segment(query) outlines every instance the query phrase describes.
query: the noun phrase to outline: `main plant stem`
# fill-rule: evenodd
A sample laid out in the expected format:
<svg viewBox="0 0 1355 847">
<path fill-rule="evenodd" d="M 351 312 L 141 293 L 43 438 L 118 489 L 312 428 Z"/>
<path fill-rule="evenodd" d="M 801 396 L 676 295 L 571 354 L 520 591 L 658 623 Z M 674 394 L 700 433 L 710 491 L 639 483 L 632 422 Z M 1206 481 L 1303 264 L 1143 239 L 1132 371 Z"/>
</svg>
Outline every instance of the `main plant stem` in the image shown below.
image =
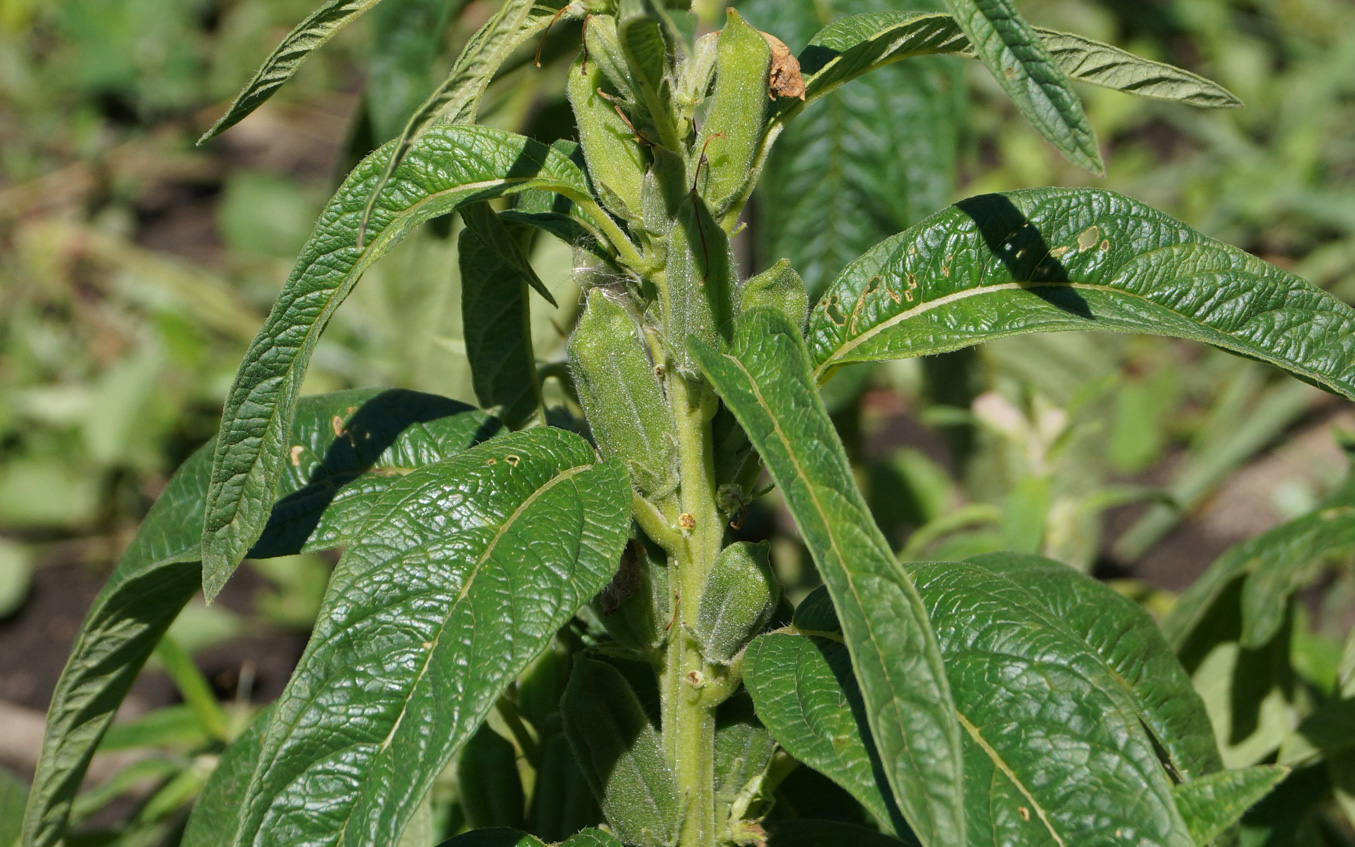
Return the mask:
<svg viewBox="0 0 1355 847">
<path fill-rule="evenodd" d="M 668 382 L 669 397 L 677 429 L 681 476 L 680 501 L 682 538 L 674 558 L 676 616 L 670 635 L 663 676 L 663 734 L 668 757 L 676 779 L 682 812 L 678 847 L 712 847 L 716 842 L 714 783 L 714 735 L 716 698 L 715 671 L 707 665 L 693 636 L 700 597 L 720 550 L 723 537 L 723 517 L 717 502 L 710 423 L 718 401 L 709 387 L 673 372 Z"/>
</svg>

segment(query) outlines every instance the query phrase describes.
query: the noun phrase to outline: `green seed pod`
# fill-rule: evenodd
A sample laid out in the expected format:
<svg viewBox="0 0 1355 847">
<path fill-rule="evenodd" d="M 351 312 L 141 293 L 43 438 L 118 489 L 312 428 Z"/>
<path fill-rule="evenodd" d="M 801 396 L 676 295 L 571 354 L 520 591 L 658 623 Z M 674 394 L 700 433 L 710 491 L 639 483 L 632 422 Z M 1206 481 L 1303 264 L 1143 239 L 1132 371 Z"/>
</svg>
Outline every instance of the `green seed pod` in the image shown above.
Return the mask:
<svg viewBox="0 0 1355 847">
<path fill-rule="evenodd" d="M 675 427 L 658 378 L 641 338 L 640 329 L 632 315 L 597 288 L 589 293 L 583 314 L 569 342 L 569 360 L 577 391 L 596 443 L 604 456 L 618 458 L 627 465 L 633 485 L 642 496 L 653 499 L 666 497 L 677 484 Z"/>
<path fill-rule="evenodd" d="M 687 350 L 687 340 L 690 335 L 713 347 L 721 340 L 729 340 L 732 332 L 733 312 L 731 281 L 734 277 L 734 263 L 728 237 L 702 203 L 693 199 L 680 204 L 668 240 L 666 279 L 669 300 L 666 333 L 669 350 L 680 373 L 691 378 L 699 377 L 699 369 Z"/>
<path fill-rule="evenodd" d="M 679 807 L 676 784 L 658 735 L 624 676 L 610 665 L 579 654 L 561 705 L 565 733 L 575 753 L 580 767 L 608 822 L 622 841 L 636 847 L 667 847 L 675 841 Z"/>
<path fill-rule="evenodd" d="M 705 157 L 706 163 L 699 175 L 698 188 L 716 218 L 722 218 L 735 202 L 744 196 L 754 175 L 753 166 L 771 108 L 768 91 L 771 49 L 759 31 L 750 25 L 734 10 L 729 9 L 726 24 L 718 38 L 714 94 L 693 155 Z"/>
<path fill-rule="evenodd" d="M 457 771 L 460 799 L 469 824 L 473 827 L 503 826 L 521 828 L 524 824 L 524 796 L 516 762 L 516 752 L 513 744 L 483 724 L 462 749 L 457 765 Z"/>
<path fill-rule="evenodd" d="M 661 647 L 666 640 L 668 624 L 671 618 L 669 576 L 666 562 L 662 554 L 650 548 L 641 540 L 632 538 L 624 550 L 616 576 L 592 603 L 608 632 L 623 646 L 646 653 Z"/>
<path fill-rule="evenodd" d="M 655 120 L 669 120 L 666 111 L 670 95 L 667 73 L 669 63 L 668 58 L 672 51 L 665 25 L 666 12 L 650 0 L 620 0 L 616 29 L 622 52 L 626 59 L 629 75 L 642 101 Z"/>
<path fill-rule="evenodd" d="M 615 93 L 596 61 L 585 66 L 581 58 L 576 60 L 568 75 L 567 94 L 575 115 L 580 139 L 590 175 L 604 204 L 610 211 L 628 221 L 638 221 L 641 208 L 641 183 L 648 165 L 646 153 L 636 141 L 632 129 L 617 111 L 614 102 L 603 95 Z"/>
<path fill-rule="evenodd" d="M 716 664 L 728 664 L 767 623 L 780 598 L 780 587 L 769 564 L 770 545 L 766 541 L 755 544 L 740 542 L 730 545 L 721 552 L 708 578 L 699 604 L 694 633 L 707 661 Z"/>
<path fill-rule="evenodd" d="M 679 125 L 689 125 L 701 104 L 705 101 L 714 76 L 717 53 L 718 34 L 711 32 L 696 40 L 690 56 L 683 61 L 679 69 L 675 98 L 678 114 Z"/>
<path fill-rule="evenodd" d="M 618 36 L 616 18 L 608 15 L 593 15 L 587 19 L 584 34 L 588 65 L 596 64 L 614 89 L 631 108 L 636 108 L 640 102 Z"/>
<path fill-rule="evenodd" d="M 766 307 L 781 312 L 795 328 L 804 331 L 808 313 L 808 300 L 806 288 L 801 278 L 791 265 L 788 259 L 783 258 L 766 271 L 746 281 L 739 291 L 739 314 L 755 308 Z"/>
</svg>

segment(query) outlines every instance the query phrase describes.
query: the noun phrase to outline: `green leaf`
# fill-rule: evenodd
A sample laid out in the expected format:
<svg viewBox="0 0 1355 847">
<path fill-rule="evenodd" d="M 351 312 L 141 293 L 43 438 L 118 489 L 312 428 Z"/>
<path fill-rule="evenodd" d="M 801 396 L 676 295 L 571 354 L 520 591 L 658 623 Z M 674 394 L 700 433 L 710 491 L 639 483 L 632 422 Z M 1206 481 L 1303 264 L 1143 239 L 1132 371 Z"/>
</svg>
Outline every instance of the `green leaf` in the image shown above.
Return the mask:
<svg viewBox="0 0 1355 847">
<path fill-rule="evenodd" d="M 285 438 L 310 357 L 324 327 L 364 270 L 416 225 L 467 203 L 536 188 L 555 191 L 580 200 L 588 195 L 583 173 L 563 155 L 526 138 L 482 127 L 439 127 L 424 135 L 381 195 L 370 222 L 376 236 L 359 249 L 356 228 L 373 180 L 380 172 L 390 148 L 381 148 L 358 165 L 325 209 L 269 317 L 245 355 L 226 404 L 213 470 L 203 534 L 203 586 L 209 599 L 215 596 L 263 529 L 277 484 L 287 461 Z"/>
<path fill-rule="evenodd" d="M 896 801 L 922 842 L 930 847 L 965 844 L 964 779 L 959 734 L 944 668 L 932 629 L 918 595 L 874 523 L 855 483 L 847 457 L 815 387 L 801 334 L 778 311 L 758 308 L 738 318 L 732 343 L 722 353 L 690 340 L 689 350 L 755 445 L 797 524 L 837 608 L 869 720 Z"/>
<path fill-rule="evenodd" d="M 1223 767 L 1204 704 L 1152 618 L 1142 607 L 1103 584 L 1062 564 L 1042 557 L 1005 552 L 973 557 L 968 562 L 1011 579 L 1025 591 L 1020 596 L 1023 603 L 1032 600 L 1082 639 L 1083 644 L 1097 658 L 1161 748 L 1178 780 L 1193 780 Z"/>
<path fill-rule="evenodd" d="M 265 731 L 272 715 L 272 706 L 260 711 L 241 734 L 227 745 L 189 815 L 181 847 L 224 847 L 244 797 L 244 792 L 257 764 Z"/>
<path fill-rule="evenodd" d="M 373 508 L 333 574 L 319 620 L 306 651 L 274 710 L 258 763 L 242 801 L 240 819 L 227 843 L 350 844 L 393 843 L 443 767 L 477 728 L 507 684 L 547 646 L 552 636 L 611 576 L 628 534 L 631 493 L 624 470 L 615 462 L 596 463 L 593 446 L 570 432 L 545 427 L 505 435 L 437 464 L 415 470 L 394 483 Z"/>
<path fill-rule="evenodd" d="M 484 408 L 497 408 L 498 414 L 510 428 L 517 429 L 542 412 L 537 365 L 532 342 L 528 285 L 539 290 L 554 305 L 552 298 L 521 251 L 519 238 L 524 225 L 507 226 L 486 204 L 480 203 L 462 211 L 467 225 L 458 238 L 458 258 L 460 269 L 463 331 L 477 399 Z"/>
<path fill-rule="evenodd" d="M 240 121 L 273 95 L 299 68 L 314 50 L 319 48 L 346 25 L 375 5 L 380 0 L 330 0 L 305 19 L 287 35 L 259 69 L 225 113 L 199 140 L 198 144 L 204 143 Z"/>
<path fill-rule="evenodd" d="M 953 195 L 961 113 L 965 102 L 964 65 L 947 59 L 921 59 L 866 77 L 838 91 L 830 67 L 807 79 L 807 100 L 826 95 L 821 103 L 788 123 L 778 139 L 758 185 L 759 210 L 768 220 L 759 230 L 759 255 L 769 260 L 787 256 L 804 278 L 812 303 L 847 263 L 890 234 L 896 233 L 946 204 Z M 746 7 L 751 19 L 773 22 L 786 41 L 800 41 L 814 31 L 822 4 L 811 0 L 763 0 Z M 893 5 L 891 0 L 837 0 L 830 5 L 836 12 L 880 11 Z M 802 54 L 802 71 L 828 53 L 817 43 L 825 29 Z"/>
<path fill-rule="evenodd" d="M 625 677 L 612 665 L 578 654 L 561 706 L 564 729 L 585 778 L 611 826 L 626 843 L 643 847 L 662 847 L 674 843 L 680 818 L 678 789 L 660 737 Z"/>
<path fill-rule="evenodd" d="M 918 565 L 910 571 L 925 603 L 945 659 L 958 719 L 965 730 L 965 782 L 968 822 L 974 843 L 1144 843 L 1189 847 L 1193 845 L 1155 750 L 1119 680 L 1078 634 L 1016 579 L 964 562 Z"/>
<path fill-rule="evenodd" d="M 773 633 L 757 637 L 744 657 L 744 679 L 760 717 L 778 743 L 796 759 L 822 773 L 852 795 L 889 832 L 904 831 L 896 804 L 882 792 L 888 785 L 880 758 L 866 724 L 865 709 L 845 645 L 825 639 Z"/>
<path fill-rule="evenodd" d="M 1193 842 L 1198 845 L 1209 844 L 1240 820 L 1244 813 L 1268 794 L 1290 773 L 1289 768 L 1275 765 L 1268 765 L 1233 770 L 1219 771 L 1173 787 L 1173 795 L 1180 811 L 1187 824 Z"/>
<path fill-rule="evenodd" d="M 935 54 L 974 56 L 970 43 L 951 15 L 908 12 L 882 11 L 843 18 L 826 27 L 814 36 L 800 58 L 806 81 L 806 102 L 811 102 L 847 82 L 884 65 L 915 56 Z M 1202 108 L 1223 108 L 1241 106 L 1241 101 L 1217 83 L 1171 65 L 1146 59 L 1111 46 L 1074 34 L 1039 28 L 1034 29 L 1059 68 L 1073 80 L 1151 98 L 1175 101 Z M 794 104 L 784 113 L 789 116 L 802 108 Z"/>
<path fill-rule="evenodd" d="M 1241 598 L 1242 630 L 1239 642 L 1244 648 L 1259 648 L 1274 637 L 1283 623 L 1291 594 L 1318 575 L 1324 565 L 1340 554 L 1347 557 L 1355 548 L 1355 506 L 1331 502 L 1323 507 L 1228 549 L 1180 597 L 1161 623 L 1161 628 L 1169 643 L 1179 649 L 1213 607 L 1236 580 L 1243 579 Z"/>
<path fill-rule="evenodd" d="M 517 753 L 513 744 L 486 724 L 482 724 L 461 749 L 456 762 L 457 781 L 460 791 L 458 801 L 465 813 L 468 826 L 477 828 L 493 826 L 523 827 L 524 823 L 525 805 L 522 783 L 517 768 Z"/>
<path fill-rule="evenodd" d="M 544 30 L 554 19 L 559 6 L 549 1 L 538 7 L 533 0 L 505 0 L 490 19 L 475 33 L 462 51 L 448 78 L 432 93 L 409 119 L 398 139 L 369 156 L 367 161 L 385 159 L 386 166 L 373 186 L 369 187 L 358 228 L 357 245 L 364 245 L 378 204 L 406 157 L 415 153 L 415 146 L 438 119 L 449 124 L 467 124 L 474 121 L 483 93 L 504 61 L 531 36 Z M 573 17 L 567 10 L 564 16 Z"/>
<path fill-rule="evenodd" d="M 764 797 L 765 777 L 778 746 L 770 733 L 755 716 L 752 698 L 744 694 L 736 694 L 717 709 L 714 745 L 715 803 L 715 821 L 756 819 L 765 812 L 768 798 Z"/>
<path fill-rule="evenodd" d="M 612 835 L 601 830 L 589 828 L 576 833 L 564 841 L 562 847 L 622 847 L 621 843 Z"/>
<path fill-rule="evenodd" d="M 903 840 L 852 824 L 835 821 L 804 819 L 794 819 L 777 822 L 772 828 L 766 847 L 841 847 L 848 844 L 854 847 L 900 847 L 917 844 L 915 840 Z"/>
<path fill-rule="evenodd" d="M 844 270 L 810 315 L 808 338 L 819 379 L 841 364 L 938 353 L 1020 333 L 1077 329 L 1149 333 L 1193 339 L 1274 364 L 1333 392 L 1355 398 L 1355 311 L 1329 294 L 1238 249 L 1201 236 L 1182 223 L 1127 197 L 1094 189 L 1035 189 L 970 198 L 877 245 Z"/>
<path fill-rule="evenodd" d="M 210 443 L 196 452 L 171 478 L 88 613 L 49 706 L 47 741 L 40 756 L 25 824 L 29 846 L 42 847 L 57 844 L 63 836 L 73 799 L 101 737 L 153 648 L 201 584 L 199 521 L 205 507 L 214 446 Z M 499 426 L 492 418 L 453 401 L 415 392 L 358 390 L 304 398 L 299 402 L 275 507 L 254 556 L 271 556 L 333 547 L 354 527 L 379 494 L 408 469 L 443 459 L 495 434 Z"/>
<path fill-rule="evenodd" d="M 1038 35 L 1020 15 L 1010 0 L 946 0 L 951 13 L 979 59 L 984 63 L 1018 109 L 1039 132 L 1073 162 L 1097 175 L 1104 175 L 1104 170 L 1095 136 L 1077 95 L 1071 88 L 1067 77 L 1055 62 Z"/>
<path fill-rule="evenodd" d="M 668 121 L 667 108 L 669 89 L 667 81 L 668 49 L 662 13 L 652 0 L 620 0 L 617 17 L 617 33 L 619 42 L 633 81 L 652 120 L 658 125 Z"/>
</svg>

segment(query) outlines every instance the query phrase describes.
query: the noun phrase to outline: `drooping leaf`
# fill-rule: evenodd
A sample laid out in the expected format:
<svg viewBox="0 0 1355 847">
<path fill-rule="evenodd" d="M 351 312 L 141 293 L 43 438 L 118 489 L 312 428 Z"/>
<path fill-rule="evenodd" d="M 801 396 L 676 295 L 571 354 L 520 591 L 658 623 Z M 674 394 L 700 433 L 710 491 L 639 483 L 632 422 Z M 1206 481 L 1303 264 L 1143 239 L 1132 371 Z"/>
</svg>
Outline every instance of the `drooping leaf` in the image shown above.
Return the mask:
<svg viewBox="0 0 1355 847">
<path fill-rule="evenodd" d="M 1355 505 L 1345 505 L 1333 501 L 1314 511 L 1229 548 L 1180 597 L 1159 626 L 1170 644 L 1179 649 L 1234 581 L 1243 579 L 1241 598 L 1242 631 L 1239 641 L 1244 648 L 1259 648 L 1274 637 L 1283 623 L 1292 593 L 1318 575 L 1324 565 L 1339 555 L 1349 556 L 1355 549 Z"/>
<path fill-rule="evenodd" d="M 1039 36 L 1021 16 L 1010 0 L 946 0 L 955 21 L 964 33 L 974 51 L 1021 113 L 1041 134 L 1074 163 L 1098 175 L 1104 171 L 1094 132 L 1066 75 L 1055 62 Z"/>
<path fill-rule="evenodd" d="M 803 278 L 812 302 L 847 263 L 890 234 L 900 231 L 950 201 L 953 192 L 964 91 L 964 64 L 939 57 L 904 63 L 840 89 L 816 82 L 824 73 L 808 78 L 807 98 L 824 96 L 824 100 L 786 124 L 757 185 L 760 212 L 767 224 L 758 228 L 759 254 L 766 262 L 788 256 Z M 889 0 L 836 0 L 829 4 L 807 0 L 762 0 L 740 6 L 754 22 L 764 21 L 789 43 L 801 43 L 814 33 L 826 4 L 835 13 L 881 12 L 894 4 Z M 818 36 L 802 54 L 802 69 L 828 49 L 816 44 Z"/>
<path fill-rule="evenodd" d="M 374 6 L 380 0 L 329 0 L 288 34 L 263 64 L 224 114 L 199 140 L 198 144 L 204 143 L 240 121 L 273 95 L 299 68 L 314 50 L 319 48 L 347 24 Z"/>
<path fill-rule="evenodd" d="M 973 557 L 969 562 L 1011 579 L 1023 588 L 1022 601 L 1033 600 L 1077 635 L 1103 666 L 1166 755 L 1176 778 L 1191 781 L 1223 767 L 1204 705 L 1154 621 L 1142 607 L 1099 582 L 1062 564 L 1039 556 L 1005 552 Z"/>
<path fill-rule="evenodd" d="M 62 839 L 72 801 L 101 737 L 147 658 L 174 619 L 201 586 L 199 522 L 206 503 L 214 444 L 199 449 L 171 478 L 88 613 L 49 706 L 47 739 L 39 762 L 24 827 L 30 847 L 49 847 Z M 265 557 L 333 547 L 354 528 L 381 492 L 410 468 L 439 461 L 497 433 L 499 425 L 494 419 L 451 400 L 414 392 L 360 390 L 303 398 L 298 404 L 278 494 L 266 531 L 251 555 Z"/>
<path fill-rule="evenodd" d="M 203 537 L 203 581 L 208 598 L 213 598 L 263 529 L 277 484 L 287 460 L 285 440 L 299 389 L 319 334 L 364 270 L 415 225 L 467 203 L 539 187 L 581 200 L 588 194 L 583 173 L 563 155 L 527 138 L 483 127 L 438 127 L 424 135 L 382 194 L 370 221 L 374 237 L 359 249 L 356 229 L 373 179 L 381 172 L 389 148 L 378 150 L 357 166 L 322 214 L 266 323 L 247 352 L 228 397 L 212 473 Z"/>
<path fill-rule="evenodd" d="M 1172 795 L 1171 786 L 1152 743 L 1115 675 L 1083 639 L 1022 585 L 1021 581 L 973 564 L 953 562 L 918 565 L 910 570 L 932 620 L 946 664 L 958 718 L 965 731 L 966 810 L 973 843 L 1136 843 L 1194 847 Z"/>
<path fill-rule="evenodd" d="M 930 847 L 965 844 L 963 801 L 964 775 L 958 727 L 943 666 L 932 629 L 917 594 L 874 523 L 853 478 L 850 465 L 810 374 L 808 357 L 800 334 L 778 311 L 757 309 L 738 317 L 732 343 L 721 352 L 689 340 L 689 350 L 755 445 L 797 524 L 837 608 L 870 723 L 895 800 L 922 842 Z"/>
<path fill-rule="evenodd" d="M 520 428 L 541 412 L 540 386 L 532 341 L 528 287 L 536 288 L 554 303 L 521 250 L 518 239 L 522 225 L 508 226 L 483 202 L 463 211 L 467 225 L 457 240 L 460 269 L 463 331 L 477 399 L 484 408 L 498 408 L 498 414 L 511 429 Z"/>
<path fill-rule="evenodd" d="M 851 794 L 889 832 L 901 831 L 899 812 L 892 800 L 884 794 L 888 784 L 866 722 L 865 709 L 845 645 L 825 639 L 773 633 L 760 636 L 750 645 L 744 659 L 744 679 L 760 717 L 780 745 L 796 759 L 822 773 Z"/>
<path fill-rule="evenodd" d="M 440 119 L 447 124 L 467 124 L 474 121 L 484 91 L 505 60 L 529 38 L 545 29 L 554 19 L 560 5 L 549 0 L 538 7 L 533 0 L 504 0 L 490 19 L 472 37 L 462 51 L 449 76 L 408 119 L 400 135 L 392 144 L 377 151 L 368 158 L 384 162 L 385 166 L 374 184 L 370 186 L 357 229 L 357 243 L 363 246 L 374 225 L 372 218 L 382 195 L 407 157 L 415 153 L 415 148 L 426 132 Z M 572 16 L 567 8 L 563 16 Z"/>
<path fill-rule="evenodd" d="M 1280 766 L 1269 765 L 1215 772 L 1173 787 L 1173 794 L 1195 844 L 1206 846 L 1240 820 L 1243 814 L 1273 790 L 1276 785 L 1288 775 L 1290 769 Z"/>
<path fill-rule="evenodd" d="M 970 198 L 879 244 L 845 269 L 810 315 L 808 338 L 819 379 L 839 364 L 932 354 L 1021 333 L 1075 329 L 1150 333 L 1192 339 L 1274 364 L 1333 392 L 1355 398 L 1355 311 L 1333 296 L 1238 249 L 1201 236 L 1182 223 L 1127 197 L 1094 189 L 1035 189 Z"/>
<path fill-rule="evenodd" d="M 882 11 L 845 17 L 827 26 L 812 38 L 800 58 L 806 77 L 806 101 L 811 102 L 849 81 L 882 66 L 910 57 L 937 54 L 974 56 L 970 43 L 951 15 L 910 12 Z M 1139 57 L 1115 47 L 1069 33 L 1035 27 L 1035 31 L 1059 68 L 1073 80 L 1151 98 L 1180 102 L 1200 108 L 1225 108 L 1241 106 L 1241 101 L 1217 83 L 1171 65 Z M 789 114 L 801 108 L 792 104 Z"/>
<path fill-rule="evenodd" d="M 312 640 L 278 703 L 228 844 L 280 843 L 306 845 L 394 843 L 435 777 L 473 732 L 511 680 L 546 647 L 557 629 L 609 581 L 627 537 L 631 492 L 624 470 L 615 462 L 597 463 L 591 444 L 564 430 L 542 427 L 505 435 L 437 464 L 416 470 L 396 481 L 371 511 L 334 572 Z"/>
</svg>

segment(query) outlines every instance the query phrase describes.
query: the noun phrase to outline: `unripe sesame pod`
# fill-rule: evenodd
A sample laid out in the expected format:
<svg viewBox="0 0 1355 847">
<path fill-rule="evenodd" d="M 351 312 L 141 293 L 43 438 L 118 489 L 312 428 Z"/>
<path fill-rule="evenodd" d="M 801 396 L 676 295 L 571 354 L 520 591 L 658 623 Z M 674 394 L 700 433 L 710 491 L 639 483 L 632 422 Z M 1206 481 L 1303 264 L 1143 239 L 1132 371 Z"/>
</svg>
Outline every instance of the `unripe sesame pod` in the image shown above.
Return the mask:
<svg viewBox="0 0 1355 847">
<path fill-rule="evenodd" d="M 715 348 L 721 340 L 729 340 L 733 323 L 732 283 L 734 264 L 728 237 L 712 217 L 704 203 L 692 195 L 688 201 L 680 203 L 667 243 L 666 280 L 668 299 L 666 335 L 670 352 L 680 373 L 690 378 L 698 378 L 701 372 L 686 348 L 688 337 L 693 336 Z"/>
<path fill-rule="evenodd" d="M 578 764 L 613 830 L 624 843 L 638 847 L 667 847 L 675 842 L 679 811 L 676 782 L 658 735 L 624 676 L 610 665 L 581 654 L 576 656 L 573 671 L 561 705 L 565 734 L 576 755 Z"/>
<path fill-rule="evenodd" d="M 640 327 L 628 311 L 597 288 L 588 294 L 583 314 L 569 341 L 568 353 L 576 389 L 595 441 L 604 456 L 621 460 L 626 465 L 635 489 L 645 498 L 658 499 L 670 494 L 677 484 L 676 433 L 659 378 L 642 340 Z"/>
<path fill-rule="evenodd" d="M 634 131 L 617 110 L 615 89 L 607 80 L 599 64 L 595 62 L 584 63 L 581 56 L 570 69 L 567 82 L 567 94 L 575 115 L 580 140 L 591 178 L 603 203 L 610 211 L 628 221 L 638 221 L 641 209 L 641 183 L 648 164 L 645 150 L 636 142 Z"/>
<path fill-rule="evenodd" d="M 739 294 L 739 313 L 742 314 L 756 308 L 771 308 L 782 313 L 795 328 L 803 332 L 808 314 L 808 300 L 806 288 L 800 276 L 791 266 L 789 260 L 783 258 L 761 274 L 751 278 L 742 285 Z"/>
<path fill-rule="evenodd" d="M 473 827 L 505 826 L 519 828 L 524 825 L 524 794 L 516 762 L 516 752 L 513 744 L 495 732 L 487 725 L 482 725 L 465 745 L 460 754 L 457 765 L 460 800 L 469 824 Z"/>
<path fill-rule="evenodd" d="M 693 155 L 707 160 L 697 182 L 698 190 L 717 219 L 722 218 L 734 203 L 744 197 L 754 174 L 753 164 L 759 150 L 772 103 L 768 93 L 771 49 L 759 31 L 750 25 L 734 9 L 729 9 L 725 26 L 718 36 L 714 94 Z"/>
<path fill-rule="evenodd" d="M 724 549 L 718 557 L 707 580 L 698 608 L 695 635 L 707 662 L 727 665 L 768 622 L 780 598 L 780 588 L 769 562 L 769 545 L 766 541 L 757 543 L 737 542 Z"/>
</svg>

